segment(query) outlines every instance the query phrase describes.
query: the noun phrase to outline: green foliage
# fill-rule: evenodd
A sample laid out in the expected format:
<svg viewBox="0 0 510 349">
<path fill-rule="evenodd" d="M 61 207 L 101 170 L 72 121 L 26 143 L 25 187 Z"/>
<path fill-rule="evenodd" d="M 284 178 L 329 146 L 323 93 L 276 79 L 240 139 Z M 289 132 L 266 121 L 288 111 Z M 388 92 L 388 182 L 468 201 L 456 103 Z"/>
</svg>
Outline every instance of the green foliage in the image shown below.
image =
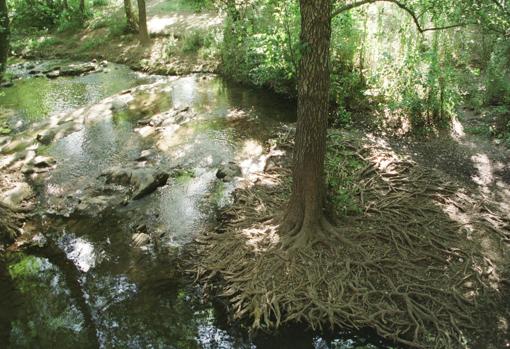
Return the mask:
<svg viewBox="0 0 510 349">
<path fill-rule="evenodd" d="M 86 13 L 82 14 L 79 10 L 79 0 L 68 0 L 68 8 L 65 7 L 63 0 L 50 1 L 40 0 L 33 0 L 29 1 L 23 0 L 9 0 L 10 17 L 12 18 L 12 27 L 19 32 L 24 32 L 36 30 L 57 29 L 61 31 L 80 28 L 83 23 L 85 18 L 90 17 L 91 13 L 87 5 L 86 7 Z"/>
<path fill-rule="evenodd" d="M 193 30 L 186 33 L 181 37 L 177 37 L 173 35 L 169 36 L 166 42 L 165 49 L 165 54 L 168 58 L 180 54 L 196 54 L 201 58 L 210 58 L 218 55 L 218 52 L 220 43 L 220 39 L 217 32 L 213 30 L 206 31 L 202 30 Z"/>
<path fill-rule="evenodd" d="M 510 45 L 507 40 L 503 42 L 501 38 L 495 43 L 495 47 L 490 56 L 490 57 L 484 78 L 484 83 L 486 92 L 485 95 L 485 105 L 510 105 Z"/>
<path fill-rule="evenodd" d="M 348 111 L 342 106 L 340 106 L 335 112 L 334 118 L 333 121 L 333 125 L 338 128 L 347 128 L 351 126 L 353 121 L 352 116 L 352 112 Z"/>
<path fill-rule="evenodd" d="M 358 157 L 355 153 L 346 146 L 344 135 L 338 131 L 334 131 L 329 134 L 328 143 L 328 150 L 325 164 L 326 180 L 330 193 L 329 197 L 332 204 L 338 214 L 343 215 L 354 215 L 361 212 L 360 204 L 358 199 L 359 193 L 358 194 L 357 184 L 359 180 L 358 175 L 360 171 L 366 166 Z"/>
<path fill-rule="evenodd" d="M 83 41 L 81 45 L 78 50 L 81 52 L 86 52 L 94 49 L 105 44 L 109 38 L 105 36 L 101 37 L 92 37 Z"/>
<path fill-rule="evenodd" d="M 363 61 L 364 43 L 363 31 L 360 27 L 360 22 L 350 11 L 334 18 L 332 30 L 331 61 L 331 72 L 332 76 L 331 87 L 331 99 L 339 106 L 338 115 L 340 119 L 336 121 L 339 126 L 344 126 L 350 123 L 350 111 L 362 109 L 362 107 L 365 103 L 364 91 L 366 88 L 362 69 Z"/>
<path fill-rule="evenodd" d="M 184 36 L 182 44 L 182 51 L 185 53 L 195 53 L 202 47 L 209 43 L 210 41 L 206 39 L 203 32 L 196 30 L 194 30 Z"/>
<path fill-rule="evenodd" d="M 167 13 L 171 12 L 188 11 L 193 11 L 191 12 L 206 10 L 214 8 L 214 0 L 166 0 L 156 4 L 153 9 L 154 13 L 159 14 Z"/>
<path fill-rule="evenodd" d="M 92 6 L 97 7 L 107 6 L 109 2 L 108 0 L 93 0 L 92 2 Z"/>
<path fill-rule="evenodd" d="M 222 69 L 225 74 L 238 81 L 251 83 L 260 86 L 268 86 L 279 92 L 290 94 L 295 94 L 296 76 L 297 65 L 299 60 L 299 7 L 297 2 L 293 0 L 287 0 L 278 2 L 267 0 L 258 0 L 254 6 L 246 7 L 230 5 L 227 9 L 228 17 L 225 25 L 223 46 L 221 54 L 222 58 Z"/>
</svg>

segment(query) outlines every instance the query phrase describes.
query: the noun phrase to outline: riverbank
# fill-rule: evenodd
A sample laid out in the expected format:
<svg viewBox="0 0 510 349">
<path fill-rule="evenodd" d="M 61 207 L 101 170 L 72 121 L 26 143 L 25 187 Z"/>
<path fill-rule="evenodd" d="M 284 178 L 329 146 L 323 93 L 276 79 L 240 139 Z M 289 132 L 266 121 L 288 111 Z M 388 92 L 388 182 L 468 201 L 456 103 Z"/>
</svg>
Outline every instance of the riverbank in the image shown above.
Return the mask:
<svg viewBox="0 0 510 349">
<path fill-rule="evenodd" d="M 124 13 L 118 8 L 108 7 L 96 12 L 94 17 L 88 20 L 81 29 L 70 29 L 62 31 L 46 32 L 14 33 L 11 39 L 11 64 L 19 59 L 35 60 L 62 59 L 80 61 L 103 60 L 126 65 L 135 70 L 153 74 L 170 75 L 185 75 L 193 73 L 217 73 L 219 65 L 219 44 L 222 39 L 222 31 L 223 15 L 211 10 L 196 12 L 186 8 L 166 8 L 167 4 L 159 1 L 148 1 L 148 28 L 151 40 L 147 46 L 141 44 L 137 33 L 126 31 Z"/>
</svg>

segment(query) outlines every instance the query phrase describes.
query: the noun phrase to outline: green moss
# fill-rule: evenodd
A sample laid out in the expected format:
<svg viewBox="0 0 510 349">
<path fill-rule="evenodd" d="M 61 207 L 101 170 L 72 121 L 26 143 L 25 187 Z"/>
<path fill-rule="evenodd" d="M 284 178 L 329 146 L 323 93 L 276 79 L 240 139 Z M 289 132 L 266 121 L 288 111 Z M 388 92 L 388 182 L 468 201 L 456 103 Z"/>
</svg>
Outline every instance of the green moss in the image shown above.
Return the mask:
<svg viewBox="0 0 510 349">
<path fill-rule="evenodd" d="M 182 184 L 187 182 L 194 178 L 195 178 L 195 174 L 193 170 L 187 169 L 177 169 L 172 173 L 171 177 L 175 179 L 176 183 Z"/>
</svg>

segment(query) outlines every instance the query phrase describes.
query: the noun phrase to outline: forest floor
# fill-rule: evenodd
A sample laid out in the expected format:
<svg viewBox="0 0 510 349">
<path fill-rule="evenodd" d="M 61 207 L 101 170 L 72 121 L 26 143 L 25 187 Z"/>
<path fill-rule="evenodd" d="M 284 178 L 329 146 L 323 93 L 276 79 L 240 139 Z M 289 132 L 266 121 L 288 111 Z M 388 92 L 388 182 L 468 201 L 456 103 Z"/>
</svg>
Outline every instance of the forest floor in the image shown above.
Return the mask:
<svg viewBox="0 0 510 349">
<path fill-rule="evenodd" d="M 25 35 L 13 37 L 12 47 L 15 54 L 19 57 L 27 59 L 49 59 L 60 58 L 78 60 L 106 60 L 127 65 L 133 69 L 155 74 L 170 75 L 181 75 L 193 73 L 210 73 L 217 72 L 219 61 L 215 43 L 221 35 L 223 16 L 215 11 L 202 11 L 198 13 L 192 9 L 178 7 L 174 4 L 158 0 L 147 1 L 147 21 L 151 42 L 148 47 L 141 45 L 137 34 L 123 32 L 125 17 L 123 9 L 107 7 L 95 12 L 95 17 L 89 20 L 85 28 L 79 31 L 67 30 L 51 34 L 43 33 L 32 35 L 28 40 Z"/>
<path fill-rule="evenodd" d="M 223 220 L 218 230 L 197 240 L 197 266 L 193 270 L 211 291 L 230 300 L 234 319 L 250 315 L 255 327 L 277 327 L 286 322 L 302 321 L 316 328 L 330 327 L 373 328 L 382 336 L 412 347 L 439 348 L 471 347 L 498 348 L 510 345 L 509 321 L 510 317 L 509 253 L 510 233 L 509 180 L 510 160 L 508 148 L 462 130 L 475 116 L 465 112 L 454 124 L 452 134 L 423 139 L 389 136 L 383 132 L 372 132 L 366 129 L 331 130 L 327 162 L 328 178 L 344 184 L 330 192 L 333 202 L 341 194 L 334 207 L 341 218 L 336 221 L 337 233 L 304 250 L 288 251 L 281 246 L 285 238 L 278 230 L 278 218 L 289 196 L 292 137 L 282 134 L 277 148 L 281 151 L 269 161 L 269 165 L 254 186 L 239 189 L 235 194 L 235 204 L 223 212 Z M 339 203 L 358 208 L 347 212 Z"/>
</svg>

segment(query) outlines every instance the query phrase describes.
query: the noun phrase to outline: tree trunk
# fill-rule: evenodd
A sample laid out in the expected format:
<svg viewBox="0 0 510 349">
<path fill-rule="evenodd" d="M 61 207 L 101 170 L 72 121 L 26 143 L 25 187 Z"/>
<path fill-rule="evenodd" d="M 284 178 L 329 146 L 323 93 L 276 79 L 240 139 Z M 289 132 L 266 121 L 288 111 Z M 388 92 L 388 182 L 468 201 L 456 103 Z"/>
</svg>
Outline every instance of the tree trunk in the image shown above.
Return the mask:
<svg viewBox="0 0 510 349">
<path fill-rule="evenodd" d="M 9 21 L 7 4 L 6 0 L 0 0 L 0 82 L 3 78 L 3 73 L 5 72 L 9 50 L 9 40 L 10 36 Z"/>
<path fill-rule="evenodd" d="M 140 40 L 142 44 L 147 44 L 151 41 L 150 40 L 147 27 L 146 8 L 145 0 L 137 0 L 138 4 L 139 16 L 139 30 Z"/>
<path fill-rule="evenodd" d="M 292 195 L 281 228 L 281 232 L 294 236 L 306 235 L 306 241 L 324 225 L 325 185 L 324 166 L 326 147 L 326 138 L 329 101 L 330 75 L 329 63 L 330 59 L 331 24 L 331 13 L 332 9 L 331 0 L 300 0 L 301 16 L 301 42 L 302 54 L 299 66 L 297 126 L 295 142 Z"/>
<path fill-rule="evenodd" d="M 83 19 L 84 17 L 85 19 L 85 0 L 80 0 L 79 5 L 79 11 Z"/>
<path fill-rule="evenodd" d="M 124 0 L 124 6 L 126 17 L 128 31 L 133 32 L 137 30 L 137 25 L 133 12 L 132 7 L 131 0 Z"/>
</svg>

